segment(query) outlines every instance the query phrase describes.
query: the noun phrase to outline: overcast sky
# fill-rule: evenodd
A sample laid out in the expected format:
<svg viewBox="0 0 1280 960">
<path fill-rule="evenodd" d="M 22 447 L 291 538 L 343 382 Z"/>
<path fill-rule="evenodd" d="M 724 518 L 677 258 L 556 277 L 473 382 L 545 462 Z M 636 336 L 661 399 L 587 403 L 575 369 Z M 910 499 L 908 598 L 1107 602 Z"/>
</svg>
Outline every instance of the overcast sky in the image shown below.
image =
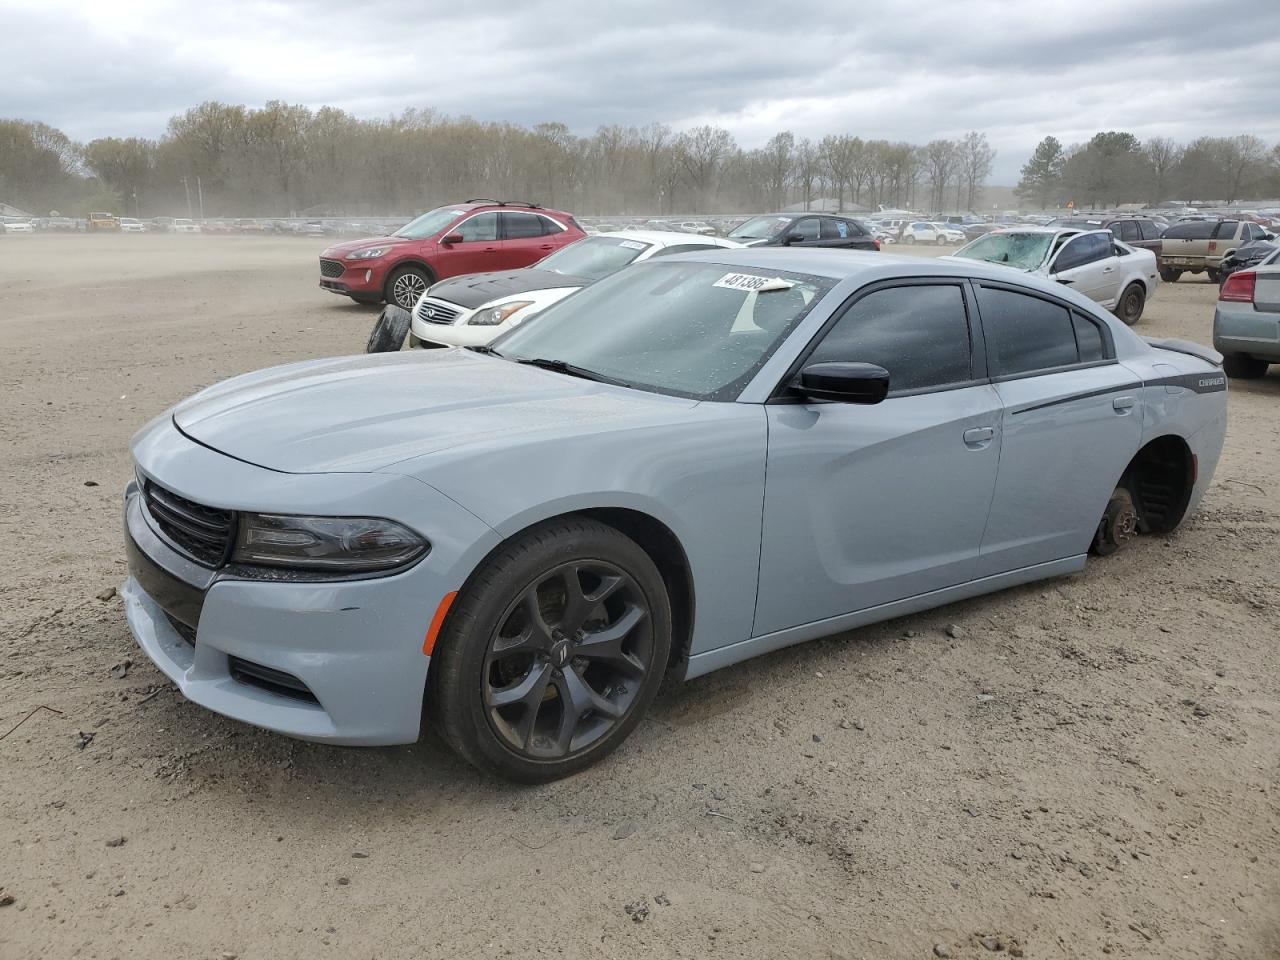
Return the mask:
<svg viewBox="0 0 1280 960">
<path fill-rule="evenodd" d="M 998 152 L 993 183 L 1012 183 L 1035 142 L 1048 133 L 1069 144 L 1102 129 L 1125 129 L 1143 138 L 1253 133 L 1274 144 L 1280 135 L 1280 2 L 1239 5 L 1194 0 L 910 0 L 903 2 L 716 0 L 524 0 L 507 13 L 463 12 L 463 4 L 418 0 L 165 2 L 161 0 L 0 0 L 0 116 L 44 121 L 83 141 L 105 135 L 159 137 L 169 116 L 207 99 L 259 105 L 269 99 L 340 107 L 360 116 L 387 116 L 410 106 L 526 124 L 558 119 L 584 135 L 600 124 L 665 122 L 677 128 L 708 122 L 725 126 L 749 149 L 781 128 L 815 138 L 831 131 L 917 142 L 984 130 Z"/>
</svg>

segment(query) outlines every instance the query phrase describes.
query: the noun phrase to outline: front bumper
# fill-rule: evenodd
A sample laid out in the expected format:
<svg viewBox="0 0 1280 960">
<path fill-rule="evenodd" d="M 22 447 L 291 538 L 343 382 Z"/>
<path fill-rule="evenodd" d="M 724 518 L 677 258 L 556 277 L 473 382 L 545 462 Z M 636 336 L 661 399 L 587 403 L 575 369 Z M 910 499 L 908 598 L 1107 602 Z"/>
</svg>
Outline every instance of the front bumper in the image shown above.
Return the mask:
<svg viewBox="0 0 1280 960">
<path fill-rule="evenodd" d="M 1213 331 L 1213 347 L 1225 356 L 1241 354 L 1272 362 L 1280 362 L 1280 313 L 1257 310 L 1252 303 L 1219 301 L 1215 309 Z"/>
<path fill-rule="evenodd" d="M 370 261 L 340 261 L 336 257 L 328 258 L 342 263 L 344 267 L 343 273 L 336 277 L 326 277 L 322 275 L 318 283 L 321 288 L 333 293 L 341 295 L 361 294 L 366 295 L 381 294 L 386 273 L 386 266 Z"/>
<path fill-rule="evenodd" d="M 226 567 L 217 571 L 196 565 L 172 548 L 153 527 L 136 483 L 126 490 L 124 519 L 130 571 L 121 593 L 129 626 L 140 647 L 190 700 L 226 716 L 298 738 L 353 745 L 410 743 L 418 738 L 429 658 L 423 654 L 423 638 L 440 598 L 461 585 L 466 573 L 499 540 L 493 531 L 432 488 L 406 477 L 369 474 L 280 474 L 234 460 L 186 440 L 171 424 L 156 422 L 138 435 L 133 446 L 140 472 L 189 499 L 230 508 L 279 510 L 284 496 L 293 502 L 292 512 L 369 513 L 369 503 L 378 503 L 384 516 L 403 503 L 402 520 L 429 535 L 433 549 L 414 566 L 393 575 L 362 580 L 306 582 L 239 578 Z M 263 675 L 289 677 L 306 695 L 260 679 Z M 226 503 L 225 490 L 239 490 L 251 503 Z"/>
</svg>

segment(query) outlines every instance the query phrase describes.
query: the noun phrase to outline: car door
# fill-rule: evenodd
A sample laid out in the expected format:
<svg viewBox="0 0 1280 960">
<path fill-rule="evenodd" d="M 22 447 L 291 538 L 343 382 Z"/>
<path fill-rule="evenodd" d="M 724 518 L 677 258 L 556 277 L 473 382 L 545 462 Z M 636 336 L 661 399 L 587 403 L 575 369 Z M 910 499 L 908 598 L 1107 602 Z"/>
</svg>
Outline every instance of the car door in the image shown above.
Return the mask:
<svg viewBox="0 0 1280 960">
<path fill-rule="evenodd" d="M 1121 474 L 1140 446 L 1142 419 L 1139 403 L 1140 378 L 1117 361 L 1108 323 L 1050 297 L 1015 286 L 983 281 L 975 283 L 989 372 L 1002 404 L 1002 442 L 999 473 L 982 547 L 982 572 L 988 575 L 1084 554 Z"/>
<path fill-rule="evenodd" d="M 969 294 L 962 280 L 893 281 L 864 290 L 834 319 L 797 367 L 824 361 L 871 362 L 890 371 L 890 393 L 875 406 L 807 400 L 783 391 L 766 408 L 769 429 L 761 563 L 754 634 L 762 635 L 954 585 L 971 578 L 996 480 L 1000 447 L 998 394 L 975 370 L 984 366 L 969 326 Z"/>
<path fill-rule="evenodd" d="M 1121 273 L 1110 233 L 1102 230 L 1073 237 L 1059 250 L 1050 266 L 1050 274 L 1059 282 L 1071 286 L 1079 292 L 1106 307 L 1113 307 L 1119 294 Z"/>
<path fill-rule="evenodd" d="M 529 266 L 551 253 L 558 246 L 547 233 L 547 221 L 533 213 L 503 211 L 499 215 L 502 243 L 502 269 L 516 269 Z"/>
<path fill-rule="evenodd" d="M 499 238 L 498 214 L 494 212 L 478 214 L 447 230 L 445 236 L 459 236 L 458 242 L 441 245 L 442 252 L 437 267 L 438 278 L 505 269 L 502 253 L 503 243 Z"/>
</svg>

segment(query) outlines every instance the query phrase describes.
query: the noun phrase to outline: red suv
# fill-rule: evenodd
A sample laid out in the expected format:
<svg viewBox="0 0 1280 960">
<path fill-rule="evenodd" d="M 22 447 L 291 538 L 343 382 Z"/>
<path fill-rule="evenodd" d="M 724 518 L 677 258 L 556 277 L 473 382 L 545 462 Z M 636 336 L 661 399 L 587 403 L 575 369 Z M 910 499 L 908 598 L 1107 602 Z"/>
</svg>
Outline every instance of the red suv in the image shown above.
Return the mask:
<svg viewBox="0 0 1280 960">
<path fill-rule="evenodd" d="M 419 297 L 435 281 L 459 275 L 526 267 L 586 235 L 571 215 L 526 203 L 477 199 L 438 208 L 422 215 L 389 236 L 339 243 L 324 250 L 320 257 L 320 287 L 362 303 L 391 302 L 411 311 Z"/>
</svg>

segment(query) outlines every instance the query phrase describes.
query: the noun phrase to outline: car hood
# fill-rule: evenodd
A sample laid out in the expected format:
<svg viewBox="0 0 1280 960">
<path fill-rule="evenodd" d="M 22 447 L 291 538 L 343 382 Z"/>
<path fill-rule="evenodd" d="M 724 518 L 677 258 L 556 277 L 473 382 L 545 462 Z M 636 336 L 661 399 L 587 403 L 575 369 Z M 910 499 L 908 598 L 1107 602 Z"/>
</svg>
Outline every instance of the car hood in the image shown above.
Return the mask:
<svg viewBox="0 0 1280 960">
<path fill-rule="evenodd" d="M 466 444 L 511 444 L 619 428 L 676 415 L 697 402 L 603 384 L 462 350 L 363 355 L 302 362 L 245 375 L 210 387 L 173 408 L 173 420 L 178 429 L 196 442 L 246 462 L 289 473 L 374 471 L 406 460 Z"/>
<path fill-rule="evenodd" d="M 423 242 L 404 237 L 385 236 L 381 237 L 373 237 L 343 242 L 330 246 L 323 251 L 321 256 L 338 259 L 353 251 L 373 246 L 401 246 Z"/>
<path fill-rule="evenodd" d="M 591 281 L 586 278 L 571 276 L 552 271 L 527 268 L 504 272 L 470 274 L 443 280 L 432 286 L 428 293 L 430 297 L 452 303 L 467 309 L 475 308 L 500 298 L 516 294 L 555 288 L 575 288 L 588 285 Z"/>
</svg>

